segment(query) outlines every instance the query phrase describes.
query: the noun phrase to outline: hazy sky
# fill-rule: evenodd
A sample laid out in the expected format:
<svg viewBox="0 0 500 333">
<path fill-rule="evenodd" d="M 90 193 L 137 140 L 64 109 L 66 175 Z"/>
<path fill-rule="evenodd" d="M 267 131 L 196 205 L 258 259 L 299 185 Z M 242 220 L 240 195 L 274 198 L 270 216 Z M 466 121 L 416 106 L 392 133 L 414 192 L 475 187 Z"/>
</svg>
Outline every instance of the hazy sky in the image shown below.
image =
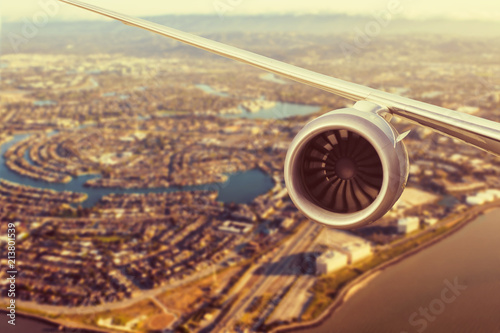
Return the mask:
<svg viewBox="0 0 500 333">
<path fill-rule="evenodd" d="M 388 7 L 391 1 L 400 2 L 402 10 L 401 17 L 419 18 L 438 17 L 448 17 L 464 19 L 474 18 L 500 20 L 500 0 L 364 0 L 227 0 L 146 0 L 136 1 L 114 0 L 90 0 L 86 2 L 130 15 L 143 16 L 170 14 L 212 14 L 237 15 L 275 13 L 326 13 L 370 14 Z M 56 19 L 75 20 L 100 19 L 99 16 L 54 0 L 2 0 L 0 4 L 1 18 L 6 21 L 17 20 L 24 18 L 30 18 L 41 10 L 41 3 L 59 3 Z"/>
</svg>

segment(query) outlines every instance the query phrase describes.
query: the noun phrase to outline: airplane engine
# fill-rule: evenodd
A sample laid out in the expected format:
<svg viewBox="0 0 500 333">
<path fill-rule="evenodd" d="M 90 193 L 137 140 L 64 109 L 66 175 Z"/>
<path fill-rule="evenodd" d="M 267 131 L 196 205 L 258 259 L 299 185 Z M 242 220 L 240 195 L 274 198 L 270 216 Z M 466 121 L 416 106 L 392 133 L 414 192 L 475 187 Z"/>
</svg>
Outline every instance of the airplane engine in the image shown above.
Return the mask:
<svg viewBox="0 0 500 333">
<path fill-rule="evenodd" d="M 357 107 L 373 107 L 365 102 L 358 102 L 354 107 L 330 112 L 308 123 L 297 135 L 291 144 L 285 162 L 285 181 L 290 197 L 298 209 L 310 219 L 329 227 L 341 229 L 349 229 L 363 226 L 377 220 L 390 210 L 402 194 L 408 178 L 409 166 L 407 151 L 395 128 L 376 112 L 368 112 Z"/>
</svg>

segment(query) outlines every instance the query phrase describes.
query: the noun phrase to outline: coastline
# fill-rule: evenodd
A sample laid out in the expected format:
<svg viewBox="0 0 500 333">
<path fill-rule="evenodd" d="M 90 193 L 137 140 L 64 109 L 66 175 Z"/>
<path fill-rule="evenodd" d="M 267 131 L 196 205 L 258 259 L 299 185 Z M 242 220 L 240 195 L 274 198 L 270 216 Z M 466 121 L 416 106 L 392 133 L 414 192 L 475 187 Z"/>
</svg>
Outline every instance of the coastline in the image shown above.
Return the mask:
<svg viewBox="0 0 500 333">
<path fill-rule="evenodd" d="M 500 201 L 496 201 L 479 207 L 478 206 L 472 207 L 468 212 L 464 213 L 465 217 L 461 220 L 452 224 L 449 229 L 442 234 L 425 242 L 424 243 L 385 262 L 364 273 L 353 280 L 340 289 L 331 304 L 314 320 L 305 322 L 299 322 L 282 325 L 274 328 L 269 331 L 271 333 L 288 333 L 298 331 L 296 330 L 311 329 L 320 326 L 340 308 L 350 297 L 363 288 L 367 287 L 372 279 L 373 279 L 384 270 L 421 251 L 451 236 L 469 223 L 475 220 L 480 216 L 493 210 L 500 208 Z M 444 225 L 449 226 L 451 222 L 449 222 Z"/>
<path fill-rule="evenodd" d="M 471 222 L 475 220 L 480 216 L 499 208 L 500 208 L 500 200 L 485 205 L 472 207 L 455 220 L 443 225 L 449 227 L 449 229 L 436 237 L 429 240 L 408 251 L 381 264 L 357 277 L 339 290 L 337 295 L 333 301 L 327 309 L 323 311 L 321 315 L 312 321 L 288 324 L 276 327 L 270 330 L 271 333 L 278 333 L 293 332 L 297 330 L 308 329 L 316 327 L 322 324 L 331 316 L 352 296 L 361 289 L 366 288 L 373 279 L 384 270 L 425 249 L 451 236 Z M 49 318 L 41 314 L 35 314 L 23 311 L 22 309 L 17 309 L 16 313 L 19 317 L 58 327 L 62 326 L 66 328 L 83 330 L 82 332 L 98 333 L 109 332 L 114 332 L 109 330 L 103 330 L 96 326 L 87 325 L 65 320 L 60 320 Z M 0 308 L 0 313 L 7 313 L 4 309 Z"/>
</svg>

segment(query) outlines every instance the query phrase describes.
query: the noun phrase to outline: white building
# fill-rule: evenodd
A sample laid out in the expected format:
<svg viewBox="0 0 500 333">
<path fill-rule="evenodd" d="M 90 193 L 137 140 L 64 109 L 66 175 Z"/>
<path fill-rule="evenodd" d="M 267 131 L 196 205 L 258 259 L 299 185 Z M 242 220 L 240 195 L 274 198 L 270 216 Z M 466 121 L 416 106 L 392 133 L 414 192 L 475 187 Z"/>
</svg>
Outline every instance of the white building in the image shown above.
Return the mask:
<svg viewBox="0 0 500 333">
<path fill-rule="evenodd" d="M 290 218 L 285 218 L 281 223 L 281 225 L 280 223 L 281 228 L 285 229 L 289 229 L 293 224 L 295 222 L 294 219 Z"/>
<path fill-rule="evenodd" d="M 254 225 L 247 223 L 231 221 L 225 221 L 218 229 L 221 231 L 238 234 L 245 234 L 249 232 L 250 232 Z"/>
<path fill-rule="evenodd" d="M 326 274 L 337 270 L 347 266 L 348 262 L 348 256 L 338 251 L 331 250 L 326 252 L 320 256 L 316 258 L 316 274 L 319 275 Z"/>
<path fill-rule="evenodd" d="M 418 229 L 420 225 L 420 221 L 418 217 L 406 217 L 408 218 L 399 219 L 398 222 L 398 233 L 407 234 L 408 234 L 414 231 L 418 230 Z"/>
<path fill-rule="evenodd" d="M 366 242 L 354 242 L 348 243 L 343 246 L 342 247 L 341 251 L 347 255 L 349 264 L 355 263 L 372 255 L 372 249 L 370 244 Z"/>
<path fill-rule="evenodd" d="M 495 200 L 500 198 L 500 190 L 490 189 L 491 190 L 484 191 L 479 193 L 474 196 L 468 196 L 466 200 L 467 204 L 472 205 L 481 205 Z"/>
<path fill-rule="evenodd" d="M 432 226 L 436 224 L 439 220 L 436 218 L 428 218 L 424 219 L 424 224 L 430 226 Z"/>
</svg>

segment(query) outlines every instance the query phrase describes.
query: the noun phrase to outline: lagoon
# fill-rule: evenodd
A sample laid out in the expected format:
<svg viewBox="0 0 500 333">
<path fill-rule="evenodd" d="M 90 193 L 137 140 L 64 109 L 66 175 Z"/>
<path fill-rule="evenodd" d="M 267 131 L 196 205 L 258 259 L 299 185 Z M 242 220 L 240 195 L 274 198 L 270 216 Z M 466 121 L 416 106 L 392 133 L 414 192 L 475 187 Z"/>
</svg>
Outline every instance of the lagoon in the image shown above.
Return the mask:
<svg viewBox="0 0 500 333">
<path fill-rule="evenodd" d="M 259 169 L 255 169 L 244 172 L 240 172 L 228 175 L 228 181 L 221 183 L 193 186 L 161 188 L 143 189 L 99 188 L 91 188 L 84 185 L 88 180 L 100 177 L 100 175 L 87 175 L 74 178 L 70 183 L 65 184 L 49 183 L 23 176 L 16 173 L 7 168 L 5 164 L 4 154 L 13 145 L 25 139 L 30 135 L 16 135 L 13 140 L 6 143 L 0 147 L 0 179 L 4 179 L 11 182 L 31 187 L 61 191 L 68 191 L 88 194 L 88 199 L 80 205 L 85 208 L 90 208 L 96 205 L 102 197 L 111 194 L 127 194 L 168 193 L 182 191 L 211 190 L 219 191 L 218 200 L 227 203 L 250 203 L 256 197 L 269 191 L 274 186 L 274 182 L 271 177 Z M 26 153 L 25 157 L 30 163 L 34 163 L 29 158 Z"/>
</svg>

